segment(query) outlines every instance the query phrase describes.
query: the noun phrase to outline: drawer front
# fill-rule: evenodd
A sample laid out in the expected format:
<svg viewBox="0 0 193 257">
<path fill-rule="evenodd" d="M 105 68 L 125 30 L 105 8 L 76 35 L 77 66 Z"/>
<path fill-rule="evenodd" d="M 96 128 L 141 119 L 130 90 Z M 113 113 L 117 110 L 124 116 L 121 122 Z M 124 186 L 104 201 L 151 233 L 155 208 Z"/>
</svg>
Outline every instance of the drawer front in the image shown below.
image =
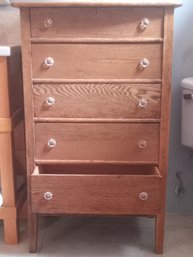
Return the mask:
<svg viewBox="0 0 193 257">
<path fill-rule="evenodd" d="M 81 161 L 90 161 L 94 160 L 99 161 L 114 161 L 121 162 L 125 161 L 132 162 L 145 162 L 158 163 L 159 135 L 159 124 L 141 124 L 119 123 L 48 123 L 50 124 L 42 123 L 37 123 L 35 127 L 36 157 L 37 160 L 48 160 L 53 161 L 62 160 L 70 161 L 74 160 Z"/>
<path fill-rule="evenodd" d="M 162 44 L 32 44 L 32 64 L 33 76 L 34 78 L 61 79 L 138 79 L 160 79 L 162 70 L 161 66 Z M 46 63 L 48 57 L 51 57 L 53 62 L 50 67 Z M 145 64 L 148 67 L 141 67 Z"/>
<path fill-rule="evenodd" d="M 35 38 L 78 38 L 82 39 L 89 38 L 89 39 L 96 38 L 132 38 L 130 37 L 139 38 L 143 37 L 150 38 L 152 37 L 157 38 L 162 37 L 162 32 L 163 8 L 51 8 L 31 8 L 31 35 Z"/>
<path fill-rule="evenodd" d="M 113 214 L 117 215 L 128 214 L 155 214 L 160 208 L 160 188 L 161 178 L 156 176 L 120 175 L 46 175 L 42 176 L 40 175 L 36 176 L 32 175 L 31 180 L 32 206 L 32 212 L 38 213 L 63 214 Z"/>
<path fill-rule="evenodd" d="M 113 118 L 117 119 L 121 118 L 126 119 L 151 118 L 160 119 L 160 100 L 161 94 L 160 90 L 161 86 L 160 84 L 106 84 L 35 84 L 33 88 L 34 98 L 35 117 L 70 118 Z"/>
</svg>

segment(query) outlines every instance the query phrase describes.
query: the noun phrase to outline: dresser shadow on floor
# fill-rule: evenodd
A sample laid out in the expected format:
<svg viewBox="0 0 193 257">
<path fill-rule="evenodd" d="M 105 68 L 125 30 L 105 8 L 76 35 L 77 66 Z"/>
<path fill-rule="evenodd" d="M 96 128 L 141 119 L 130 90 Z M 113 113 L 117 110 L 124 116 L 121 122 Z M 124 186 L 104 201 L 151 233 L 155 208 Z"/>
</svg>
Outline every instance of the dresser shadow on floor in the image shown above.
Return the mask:
<svg viewBox="0 0 193 257">
<path fill-rule="evenodd" d="M 130 217 L 121 217 L 123 218 L 115 217 L 80 217 L 76 216 L 74 217 L 41 217 L 39 223 L 40 230 L 44 230 L 44 237 L 39 249 L 41 253 L 46 256 L 54 256 L 57 251 L 58 256 L 108 256 L 124 256 L 124 251 L 129 252 L 131 251 L 133 256 L 142 250 L 145 251 L 150 252 L 154 251 L 154 218 Z"/>
</svg>

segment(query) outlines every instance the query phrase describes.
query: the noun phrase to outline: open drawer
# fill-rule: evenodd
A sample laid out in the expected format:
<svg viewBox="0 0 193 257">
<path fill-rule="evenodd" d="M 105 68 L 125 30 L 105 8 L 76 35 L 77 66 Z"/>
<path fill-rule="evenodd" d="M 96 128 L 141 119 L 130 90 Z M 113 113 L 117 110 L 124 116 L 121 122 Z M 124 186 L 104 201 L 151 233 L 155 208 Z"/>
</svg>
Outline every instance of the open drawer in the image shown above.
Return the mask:
<svg viewBox="0 0 193 257">
<path fill-rule="evenodd" d="M 105 215 L 152 214 L 156 214 L 160 208 L 161 188 L 161 177 L 157 166 L 143 165 L 136 166 L 132 165 L 73 165 L 51 166 L 36 167 L 31 177 L 32 211 L 35 213 L 62 214 L 98 214 Z"/>
</svg>

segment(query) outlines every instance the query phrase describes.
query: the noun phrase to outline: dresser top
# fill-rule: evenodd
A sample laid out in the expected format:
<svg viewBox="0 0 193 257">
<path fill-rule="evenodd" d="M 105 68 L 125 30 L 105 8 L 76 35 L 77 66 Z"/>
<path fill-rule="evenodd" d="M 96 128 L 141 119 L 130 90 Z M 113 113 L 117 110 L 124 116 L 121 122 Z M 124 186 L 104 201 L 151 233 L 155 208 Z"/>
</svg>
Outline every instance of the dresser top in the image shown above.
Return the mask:
<svg viewBox="0 0 193 257">
<path fill-rule="evenodd" d="M 182 4 L 182 0 L 12 0 L 12 5 L 16 7 L 58 7 L 83 6 L 178 6 Z"/>
</svg>

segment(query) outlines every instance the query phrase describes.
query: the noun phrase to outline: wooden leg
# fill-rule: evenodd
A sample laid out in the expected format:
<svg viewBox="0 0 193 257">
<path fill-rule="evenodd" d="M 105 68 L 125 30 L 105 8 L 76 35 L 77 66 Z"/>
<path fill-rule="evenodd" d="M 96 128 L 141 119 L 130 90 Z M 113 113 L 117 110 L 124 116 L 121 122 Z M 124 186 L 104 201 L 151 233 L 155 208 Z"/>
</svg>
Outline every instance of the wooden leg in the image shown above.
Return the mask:
<svg viewBox="0 0 193 257">
<path fill-rule="evenodd" d="M 13 164 L 12 153 L 12 146 L 11 137 L 10 133 L 0 133 L 0 161 L 1 179 L 1 183 L 3 199 L 3 207 L 5 210 L 11 208 L 12 208 L 13 212 L 13 214 L 9 213 L 8 212 L 4 218 L 4 229 L 5 243 L 10 244 L 17 244 L 18 242 L 18 227 L 16 207 L 15 192 L 15 176 Z"/>
<path fill-rule="evenodd" d="M 164 236 L 164 223 L 165 215 L 164 213 L 160 213 L 156 215 L 155 226 L 156 231 L 155 242 L 155 252 L 159 254 L 162 254 L 163 252 Z"/>
<path fill-rule="evenodd" d="M 32 253 L 36 253 L 37 251 L 37 245 L 38 229 L 38 216 L 39 215 L 35 214 L 30 213 L 28 216 L 28 226 L 29 232 L 28 230 L 29 236 L 29 252 Z"/>
<path fill-rule="evenodd" d="M 19 235 L 18 230 L 19 232 L 18 220 L 16 219 L 10 218 L 6 219 L 5 217 L 4 222 L 4 237 L 5 243 L 10 244 L 17 244 L 19 240 L 18 233 Z"/>
</svg>

